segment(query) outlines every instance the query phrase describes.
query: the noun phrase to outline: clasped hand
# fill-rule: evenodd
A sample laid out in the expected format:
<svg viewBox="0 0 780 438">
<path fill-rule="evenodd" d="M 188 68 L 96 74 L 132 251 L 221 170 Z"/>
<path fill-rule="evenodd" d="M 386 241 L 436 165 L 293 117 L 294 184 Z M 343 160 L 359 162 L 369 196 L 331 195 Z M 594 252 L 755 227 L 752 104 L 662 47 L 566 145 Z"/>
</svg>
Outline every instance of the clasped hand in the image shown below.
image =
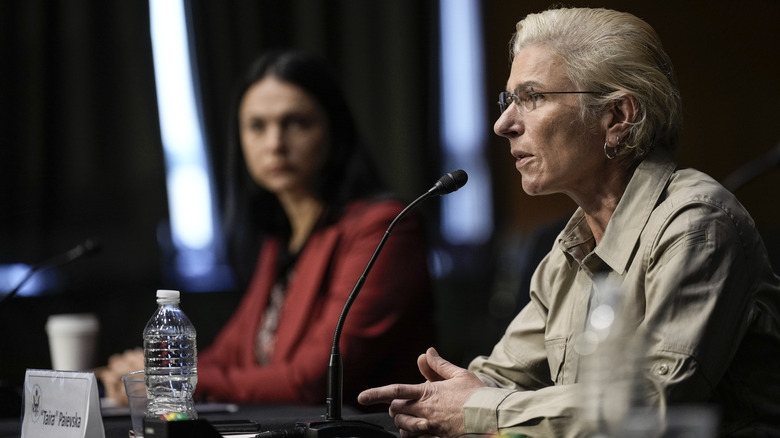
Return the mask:
<svg viewBox="0 0 780 438">
<path fill-rule="evenodd" d="M 144 356 L 142 348 L 135 348 L 137 349 L 127 350 L 120 354 L 114 354 L 110 357 L 106 366 L 96 369 L 95 374 L 103 383 L 105 390 L 105 396 L 119 405 L 126 406 L 128 402 L 123 383 L 121 377 L 127 373 L 144 369 Z"/>
<path fill-rule="evenodd" d="M 359 394 L 358 402 L 364 405 L 370 405 L 382 403 L 390 403 L 389 412 L 400 432 L 402 437 L 430 436 L 445 437 L 453 437 L 465 433 L 463 407 L 470 396 L 480 387 L 486 386 L 474 373 L 455 365 L 440 357 L 435 348 L 429 348 L 426 353 L 418 357 L 418 367 L 426 382 L 419 384 L 395 384 L 366 390 Z"/>
</svg>

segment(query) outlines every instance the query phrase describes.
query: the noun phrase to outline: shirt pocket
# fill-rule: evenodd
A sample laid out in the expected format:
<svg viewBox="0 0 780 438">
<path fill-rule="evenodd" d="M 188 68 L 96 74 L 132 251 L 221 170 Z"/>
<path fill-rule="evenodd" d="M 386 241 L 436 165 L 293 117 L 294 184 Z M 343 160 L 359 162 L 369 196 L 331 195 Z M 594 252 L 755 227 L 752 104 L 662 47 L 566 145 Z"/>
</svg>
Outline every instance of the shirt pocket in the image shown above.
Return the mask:
<svg viewBox="0 0 780 438">
<path fill-rule="evenodd" d="M 550 371 L 550 376 L 555 384 L 562 384 L 565 377 L 564 374 L 564 365 L 566 357 L 567 338 L 563 337 L 546 339 L 545 340 L 545 346 L 547 354 L 547 358 Z"/>
</svg>

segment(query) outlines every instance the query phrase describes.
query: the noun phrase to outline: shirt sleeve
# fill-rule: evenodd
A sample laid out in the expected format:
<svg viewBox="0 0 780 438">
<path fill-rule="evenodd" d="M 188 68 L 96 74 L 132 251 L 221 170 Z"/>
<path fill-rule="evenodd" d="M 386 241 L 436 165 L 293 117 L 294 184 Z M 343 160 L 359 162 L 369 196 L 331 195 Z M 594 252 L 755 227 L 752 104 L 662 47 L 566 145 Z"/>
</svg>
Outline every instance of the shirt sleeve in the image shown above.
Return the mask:
<svg viewBox="0 0 780 438">
<path fill-rule="evenodd" d="M 723 379 L 752 320 L 751 311 L 755 292 L 753 257 L 760 242 L 750 220 L 710 200 L 694 200 L 684 204 L 665 204 L 655 212 L 647 225 L 634 259 L 627 271 L 619 274 L 623 282 L 625 315 L 636 323 L 632 342 L 641 342 L 648 353 L 641 373 L 640 398 L 646 404 L 703 403 L 712 400 L 719 382 Z M 488 433 L 511 429 L 531 435 L 578 436 L 586 426 L 576 420 L 581 382 L 554 385 L 549 376 L 556 371 L 544 367 L 573 359 L 554 356 L 571 353 L 571 348 L 556 348 L 552 339 L 544 339 L 547 331 L 545 302 L 533 298 L 531 303 L 512 323 L 489 357 L 476 359 L 469 367 L 489 386 L 476 391 L 463 409 L 466 433 Z M 549 271 L 544 279 L 555 285 Z M 540 270 L 548 269 L 545 259 L 540 266 Z"/>
<path fill-rule="evenodd" d="M 756 283 L 758 272 L 754 271 L 760 241 L 749 218 L 740 217 L 717 203 L 692 201 L 671 211 L 668 215 L 658 214 L 647 226 L 659 231 L 643 255 L 647 268 L 644 280 L 646 312 L 642 326 L 648 334 L 646 339 L 650 376 L 658 382 L 660 400 L 666 403 L 702 403 L 712 399 L 717 386 L 727 371 L 752 321 L 751 308 L 755 301 Z"/>
</svg>

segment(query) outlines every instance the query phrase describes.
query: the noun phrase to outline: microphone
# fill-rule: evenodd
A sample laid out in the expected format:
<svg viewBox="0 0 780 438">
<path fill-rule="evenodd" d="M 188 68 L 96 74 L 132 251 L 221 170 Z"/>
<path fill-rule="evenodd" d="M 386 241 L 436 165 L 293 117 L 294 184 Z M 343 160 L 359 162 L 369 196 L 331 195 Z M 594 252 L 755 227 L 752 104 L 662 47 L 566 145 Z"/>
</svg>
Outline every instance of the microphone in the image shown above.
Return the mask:
<svg viewBox="0 0 780 438">
<path fill-rule="evenodd" d="M 429 194 L 434 195 L 442 195 L 451 193 L 458 190 L 465 185 L 468 179 L 468 176 L 464 170 L 456 170 L 446 174 L 440 178 L 424 197 Z"/>
<path fill-rule="evenodd" d="M 0 299 L 0 307 L 7 300 L 13 297 L 35 273 L 44 270 L 62 266 L 70 263 L 76 260 L 98 253 L 101 249 L 100 243 L 92 239 L 88 239 L 75 247 L 40 264 L 33 266 L 16 286 L 8 293 Z"/>
<path fill-rule="evenodd" d="M 296 432 L 307 438 L 357 437 L 396 438 L 393 434 L 376 425 L 360 421 L 353 421 L 343 420 L 341 416 L 343 401 L 343 380 L 342 359 L 339 346 L 341 333 L 349 310 L 357 297 L 365 281 L 393 228 L 408 212 L 421 202 L 431 197 L 451 193 L 459 189 L 466 184 L 468 177 L 464 170 L 456 170 L 442 176 L 431 189 L 416 199 L 400 212 L 391 223 L 383 236 L 369 261 L 363 273 L 356 283 L 345 304 L 338 320 L 334 335 L 331 353 L 328 365 L 326 411 L 323 421 L 307 423 L 303 428 L 298 427 Z"/>
<path fill-rule="evenodd" d="M 776 145 L 764 154 L 750 161 L 734 171 L 721 181 L 722 185 L 730 191 L 734 193 L 743 186 L 752 181 L 758 177 L 780 165 L 780 141 Z"/>
</svg>

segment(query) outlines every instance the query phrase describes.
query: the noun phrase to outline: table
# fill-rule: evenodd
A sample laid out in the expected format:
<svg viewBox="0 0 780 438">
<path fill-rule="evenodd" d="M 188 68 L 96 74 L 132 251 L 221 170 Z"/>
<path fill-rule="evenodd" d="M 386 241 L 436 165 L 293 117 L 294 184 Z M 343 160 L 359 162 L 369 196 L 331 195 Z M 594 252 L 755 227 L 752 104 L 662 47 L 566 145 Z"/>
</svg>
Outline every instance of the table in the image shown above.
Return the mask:
<svg viewBox="0 0 780 438">
<path fill-rule="evenodd" d="M 299 422 L 319 421 L 326 411 L 325 406 L 264 405 L 246 405 L 214 404 L 198 406 L 199 417 L 211 421 L 245 419 L 252 420 L 260 424 L 262 431 L 290 428 Z M 106 438 L 127 438 L 131 426 L 129 411 L 115 408 L 103 409 L 103 420 Z M 365 413 L 345 405 L 343 411 L 343 417 L 348 420 L 358 420 L 378 425 L 397 436 L 398 432 L 387 412 Z M 21 419 L 0 419 L 0 438 L 19 438 L 21 433 Z"/>
</svg>

